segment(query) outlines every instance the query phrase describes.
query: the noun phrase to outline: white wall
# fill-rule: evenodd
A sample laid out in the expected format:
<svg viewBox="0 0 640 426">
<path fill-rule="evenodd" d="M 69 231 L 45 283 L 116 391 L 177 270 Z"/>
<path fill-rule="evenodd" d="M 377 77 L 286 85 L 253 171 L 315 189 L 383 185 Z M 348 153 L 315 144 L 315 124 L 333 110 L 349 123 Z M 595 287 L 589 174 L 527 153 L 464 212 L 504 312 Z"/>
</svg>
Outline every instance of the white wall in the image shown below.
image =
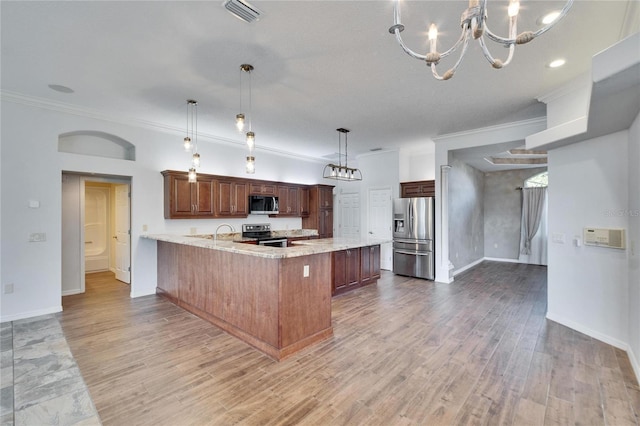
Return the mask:
<svg viewBox="0 0 640 426">
<path fill-rule="evenodd" d="M 622 228 L 628 229 L 628 218 L 615 212 L 628 210 L 628 175 L 627 171 L 628 131 L 623 131 L 549 151 L 548 155 L 549 187 L 549 219 L 548 318 L 619 347 L 626 347 L 628 332 L 628 251 L 588 246 L 575 247 L 571 242 L 575 236 L 582 238 L 583 227 Z M 564 236 L 564 244 L 554 242 L 554 234 Z"/>
<path fill-rule="evenodd" d="M 629 287 L 628 299 L 629 353 L 636 372 L 636 376 L 640 378 L 640 252 L 640 150 L 640 113 L 629 130 L 628 161 L 628 195 L 629 199 L 628 212 L 628 219 L 629 269 L 628 283 Z"/>
<path fill-rule="evenodd" d="M 185 170 L 190 160 L 181 149 L 182 134 L 172 134 L 149 128 L 135 127 L 125 124 L 12 102 L 3 99 L 1 113 L 1 227 L 1 284 L 14 284 L 14 293 L 2 295 L 0 320 L 5 321 L 61 311 L 61 274 L 62 240 L 61 224 L 62 198 L 61 173 L 65 171 L 131 177 L 132 187 L 132 297 L 154 293 L 156 285 L 156 261 L 155 242 L 140 238 L 143 225 L 148 225 L 148 233 L 189 232 L 193 226 L 200 232 L 211 232 L 219 223 L 233 222 L 238 229 L 243 220 L 165 220 L 163 216 L 163 180 L 160 171 L 167 169 Z M 58 135 L 78 130 L 86 130 L 110 133 L 136 145 L 136 162 L 57 152 Z M 256 152 L 256 174 L 251 178 L 304 183 L 321 183 L 323 164 L 274 154 L 258 148 Z M 244 171 L 245 146 L 217 143 L 202 136 L 199 140 L 204 173 L 247 177 Z M 274 229 L 299 228 L 301 220 L 295 219 L 269 219 Z M 46 232 L 46 242 L 27 242 L 29 233 Z M 40 207 L 36 209 L 28 207 L 29 200 L 39 201 Z M 262 217 L 251 216 L 243 222 L 263 221 Z"/>
<path fill-rule="evenodd" d="M 400 182 L 405 182 L 425 180 L 435 180 L 435 145 L 433 141 L 429 139 L 424 142 L 418 150 L 414 147 L 406 149 L 399 150 L 399 176 Z"/>
</svg>

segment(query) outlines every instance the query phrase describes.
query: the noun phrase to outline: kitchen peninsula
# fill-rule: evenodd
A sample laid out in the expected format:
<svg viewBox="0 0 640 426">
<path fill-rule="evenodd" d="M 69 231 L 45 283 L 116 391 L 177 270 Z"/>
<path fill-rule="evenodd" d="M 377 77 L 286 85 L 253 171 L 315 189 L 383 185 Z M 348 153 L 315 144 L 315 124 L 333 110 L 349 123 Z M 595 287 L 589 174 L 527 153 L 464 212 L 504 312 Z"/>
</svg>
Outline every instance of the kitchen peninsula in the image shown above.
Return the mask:
<svg viewBox="0 0 640 426">
<path fill-rule="evenodd" d="M 379 243 L 347 239 L 332 238 L 300 240 L 313 230 L 296 230 L 290 235 L 294 241 L 292 247 L 274 247 L 246 244 L 224 235 L 215 239 L 208 235 L 185 236 L 173 235 L 147 235 L 143 238 L 157 240 L 157 255 L 158 271 L 157 293 L 251 345 L 276 360 L 281 360 L 310 345 L 332 336 L 331 313 L 332 286 L 334 281 L 333 253 L 360 251 L 361 247 L 372 247 L 371 252 L 379 254 Z M 366 268 L 377 267 L 377 274 L 367 271 L 367 283 L 374 283 L 379 275 L 379 260 L 373 261 L 367 256 Z M 358 272 L 361 266 L 358 256 Z"/>
</svg>

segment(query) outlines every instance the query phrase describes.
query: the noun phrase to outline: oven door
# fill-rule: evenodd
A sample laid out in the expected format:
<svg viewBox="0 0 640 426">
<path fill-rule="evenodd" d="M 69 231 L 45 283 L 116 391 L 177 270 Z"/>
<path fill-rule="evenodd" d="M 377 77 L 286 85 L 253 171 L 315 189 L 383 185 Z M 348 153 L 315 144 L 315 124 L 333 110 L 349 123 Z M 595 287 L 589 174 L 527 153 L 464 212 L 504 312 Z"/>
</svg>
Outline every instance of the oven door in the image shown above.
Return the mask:
<svg viewBox="0 0 640 426">
<path fill-rule="evenodd" d="M 263 246 L 278 247 L 287 247 L 287 239 L 271 239 L 269 240 L 260 240 L 259 239 L 258 244 Z"/>
</svg>

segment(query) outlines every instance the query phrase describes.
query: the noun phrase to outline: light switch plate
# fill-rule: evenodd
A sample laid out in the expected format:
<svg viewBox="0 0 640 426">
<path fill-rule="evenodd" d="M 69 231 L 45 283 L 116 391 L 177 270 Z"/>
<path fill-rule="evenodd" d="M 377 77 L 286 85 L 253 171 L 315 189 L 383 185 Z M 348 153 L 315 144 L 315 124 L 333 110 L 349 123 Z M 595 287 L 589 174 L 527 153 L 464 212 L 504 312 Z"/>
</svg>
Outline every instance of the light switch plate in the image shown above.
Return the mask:
<svg viewBox="0 0 640 426">
<path fill-rule="evenodd" d="M 309 265 L 304 265 L 303 270 L 303 277 L 309 277 L 310 274 Z"/>
</svg>

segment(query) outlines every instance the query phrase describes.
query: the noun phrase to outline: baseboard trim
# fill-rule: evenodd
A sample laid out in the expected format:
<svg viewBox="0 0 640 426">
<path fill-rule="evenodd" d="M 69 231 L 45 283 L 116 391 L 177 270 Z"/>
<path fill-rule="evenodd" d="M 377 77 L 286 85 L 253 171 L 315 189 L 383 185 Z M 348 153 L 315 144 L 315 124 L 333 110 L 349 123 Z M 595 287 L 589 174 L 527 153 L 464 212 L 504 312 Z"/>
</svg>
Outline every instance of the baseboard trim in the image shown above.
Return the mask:
<svg viewBox="0 0 640 426">
<path fill-rule="evenodd" d="M 474 267 L 481 263 L 485 260 L 485 258 L 481 258 L 463 267 L 456 270 L 452 272 L 453 277 L 454 277 L 463 272 Z"/>
<path fill-rule="evenodd" d="M 52 314 L 63 311 L 61 304 L 60 306 L 39 310 L 25 312 L 17 314 L 12 315 L 8 315 L 0 317 L 0 322 L 6 322 L 19 320 L 38 316 Z"/>
<path fill-rule="evenodd" d="M 640 382 L 640 363 L 638 359 L 633 351 L 629 345 L 627 346 L 629 346 L 626 351 L 630 361 L 633 369 L 636 376 L 636 380 Z"/>
<path fill-rule="evenodd" d="M 491 261 L 501 262 L 508 263 L 525 263 L 518 259 L 504 258 L 498 258 L 488 257 L 484 257 L 484 260 Z"/>
<path fill-rule="evenodd" d="M 547 312 L 546 318 L 560 324 L 568 327 L 579 332 L 589 336 L 595 339 L 611 345 L 622 350 L 628 351 L 629 347 L 627 343 L 625 342 L 589 328 L 579 323 L 567 319 L 553 313 Z"/>
<path fill-rule="evenodd" d="M 638 359 L 628 343 L 599 332 L 593 330 L 580 324 L 552 313 L 547 312 L 546 318 L 560 324 L 582 333 L 602 342 L 609 344 L 626 352 L 628 356 L 637 380 L 640 381 L 640 363 Z"/>
</svg>

